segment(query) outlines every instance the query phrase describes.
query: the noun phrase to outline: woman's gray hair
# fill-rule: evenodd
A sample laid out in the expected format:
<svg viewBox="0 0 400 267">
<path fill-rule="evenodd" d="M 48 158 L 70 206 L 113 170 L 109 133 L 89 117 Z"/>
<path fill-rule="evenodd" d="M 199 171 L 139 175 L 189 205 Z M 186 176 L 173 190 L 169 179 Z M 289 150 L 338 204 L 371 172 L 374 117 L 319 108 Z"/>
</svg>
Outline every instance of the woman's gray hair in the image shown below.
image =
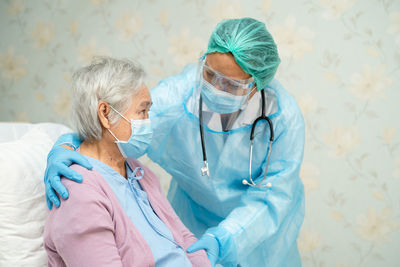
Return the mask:
<svg viewBox="0 0 400 267">
<path fill-rule="evenodd" d="M 131 99 L 133 95 L 139 91 L 143 83 L 145 72 L 138 63 L 128 59 L 117 59 L 109 57 L 95 57 L 89 66 L 82 67 L 73 74 L 72 91 L 71 118 L 74 128 L 78 133 L 81 140 L 92 141 L 101 139 L 102 135 L 102 128 L 97 114 L 99 101 L 105 101 L 121 113 L 125 113 L 131 104 Z M 116 124 L 121 120 L 121 116 L 113 111 L 108 114 L 111 124 Z"/>
</svg>

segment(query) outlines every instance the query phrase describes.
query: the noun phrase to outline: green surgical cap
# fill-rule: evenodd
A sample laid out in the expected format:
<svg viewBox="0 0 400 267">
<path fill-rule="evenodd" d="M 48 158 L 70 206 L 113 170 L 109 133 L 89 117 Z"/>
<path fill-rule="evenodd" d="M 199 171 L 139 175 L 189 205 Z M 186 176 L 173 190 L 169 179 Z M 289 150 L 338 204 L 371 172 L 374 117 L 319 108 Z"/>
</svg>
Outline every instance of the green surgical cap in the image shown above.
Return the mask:
<svg viewBox="0 0 400 267">
<path fill-rule="evenodd" d="M 231 52 L 239 66 L 247 73 L 253 77 L 257 86 L 257 90 L 261 90 L 269 84 L 273 78 L 277 70 L 280 60 L 276 45 L 271 35 L 267 30 L 264 23 L 251 18 L 244 18 L 240 19 L 230 19 L 224 20 L 217 25 L 210 38 L 206 55 L 215 52 L 226 53 Z"/>
</svg>

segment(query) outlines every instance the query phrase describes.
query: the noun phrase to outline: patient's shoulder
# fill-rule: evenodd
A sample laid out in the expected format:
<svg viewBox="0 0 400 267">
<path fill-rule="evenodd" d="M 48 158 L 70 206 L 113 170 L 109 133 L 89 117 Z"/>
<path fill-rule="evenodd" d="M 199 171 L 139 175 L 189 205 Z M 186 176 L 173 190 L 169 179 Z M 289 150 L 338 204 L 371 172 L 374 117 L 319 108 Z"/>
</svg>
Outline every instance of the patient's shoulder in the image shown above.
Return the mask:
<svg viewBox="0 0 400 267">
<path fill-rule="evenodd" d="M 73 190 L 77 190 L 74 188 L 78 187 L 77 188 L 81 189 L 81 186 L 86 187 L 88 187 L 92 189 L 101 192 L 105 193 L 103 192 L 106 190 L 105 181 L 102 177 L 97 171 L 93 170 L 89 170 L 77 164 L 74 164 L 70 166 L 70 168 L 75 171 L 82 175 L 82 183 L 79 183 L 63 177 L 61 178 L 64 178 L 62 182 L 66 186 L 68 190 L 72 189 Z"/>
<path fill-rule="evenodd" d="M 78 165 L 71 165 L 70 168 L 80 173 L 83 177 L 82 184 L 63 177 L 62 182 L 67 189 L 69 194 L 68 199 L 60 199 L 61 203 L 60 207 L 51 210 L 46 221 L 44 236 L 45 244 L 51 247 L 54 243 L 68 245 L 67 239 L 78 235 L 92 231 L 92 229 L 101 227 L 109 229 L 113 229 L 112 219 L 115 211 L 113 201 L 110 197 L 110 191 L 104 186 L 102 177 L 96 172 L 92 170 L 88 170 Z"/>
</svg>

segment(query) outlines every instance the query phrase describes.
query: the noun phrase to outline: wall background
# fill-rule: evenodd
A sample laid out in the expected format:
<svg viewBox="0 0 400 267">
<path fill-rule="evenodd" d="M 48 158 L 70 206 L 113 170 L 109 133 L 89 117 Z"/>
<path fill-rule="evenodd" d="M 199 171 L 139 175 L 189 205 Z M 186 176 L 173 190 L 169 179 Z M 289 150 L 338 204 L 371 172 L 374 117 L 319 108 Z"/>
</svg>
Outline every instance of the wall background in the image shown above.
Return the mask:
<svg viewBox="0 0 400 267">
<path fill-rule="evenodd" d="M 219 0 L 215 1 L 197 0 L 146 1 L 118 0 L 46 0 L 40 1 L 0 0 L 0 121 L 57 122 L 69 125 L 68 118 L 71 76 L 74 69 L 89 62 L 94 54 L 106 54 L 117 57 L 131 57 L 141 61 L 148 73 L 148 84 L 151 88 L 161 79 L 180 71 L 185 64 L 196 60 L 206 46 L 208 38 L 217 22 L 224 18 L 250 16 L 264 21 L 276 40 L 282 60 L 277 77 L 300 104 L 307 123 L 307 140 L 304 162 L 301 173 L 306 189 L 306 217 L 299 239 L 299 245 L 305 266 L 400 266 L 400 122 L 399 118 L 400 82 L 400 0 L 310 0 L 290 1 L 267 0 L 259 1 Z M 161 176 L 165 190 L 168 186 L 168 175 L 156 166 Z"/>
</svg>

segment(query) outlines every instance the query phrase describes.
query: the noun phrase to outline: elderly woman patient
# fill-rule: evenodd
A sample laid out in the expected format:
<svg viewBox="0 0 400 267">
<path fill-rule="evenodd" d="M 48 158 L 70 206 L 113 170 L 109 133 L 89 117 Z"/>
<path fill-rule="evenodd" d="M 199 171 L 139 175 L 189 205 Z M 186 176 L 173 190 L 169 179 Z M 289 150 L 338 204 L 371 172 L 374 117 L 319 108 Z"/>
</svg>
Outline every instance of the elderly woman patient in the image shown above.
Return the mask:
<svg viewBox="0 0 400 267">
<path fill-rule="evenodd" d="M 80 138 L 83 142 L 77 151 L 86 157 L 93 166 L 92 171 L 78 165 L 70 166 L 83 175 L 83 184 L 78 184 L 67 179 L 63 181 L 70 193 L 69 200 L 64 202 L 58 209 L 52 209 L 46 222 L 44 234 L 45 248 L 48 254 L 48 266 L 207 266 L 211 265 L 204 250 L 188 255 L 185 250 L 197 240 L 179 219 L 163 194 L 157 176 L 135 159 L 143 155 L 151 141 L 152 133 L 151 121 L 148 117 L 148 112 L 151 105 L 151 99 L 148 88 L 143 84 L 144 71 L 134 62 L 127 60 L 121 60 L 105 57 L 94 59 L 93 63 L 77 71 L 73 77 L 72 119 Z"/>
</svg>

